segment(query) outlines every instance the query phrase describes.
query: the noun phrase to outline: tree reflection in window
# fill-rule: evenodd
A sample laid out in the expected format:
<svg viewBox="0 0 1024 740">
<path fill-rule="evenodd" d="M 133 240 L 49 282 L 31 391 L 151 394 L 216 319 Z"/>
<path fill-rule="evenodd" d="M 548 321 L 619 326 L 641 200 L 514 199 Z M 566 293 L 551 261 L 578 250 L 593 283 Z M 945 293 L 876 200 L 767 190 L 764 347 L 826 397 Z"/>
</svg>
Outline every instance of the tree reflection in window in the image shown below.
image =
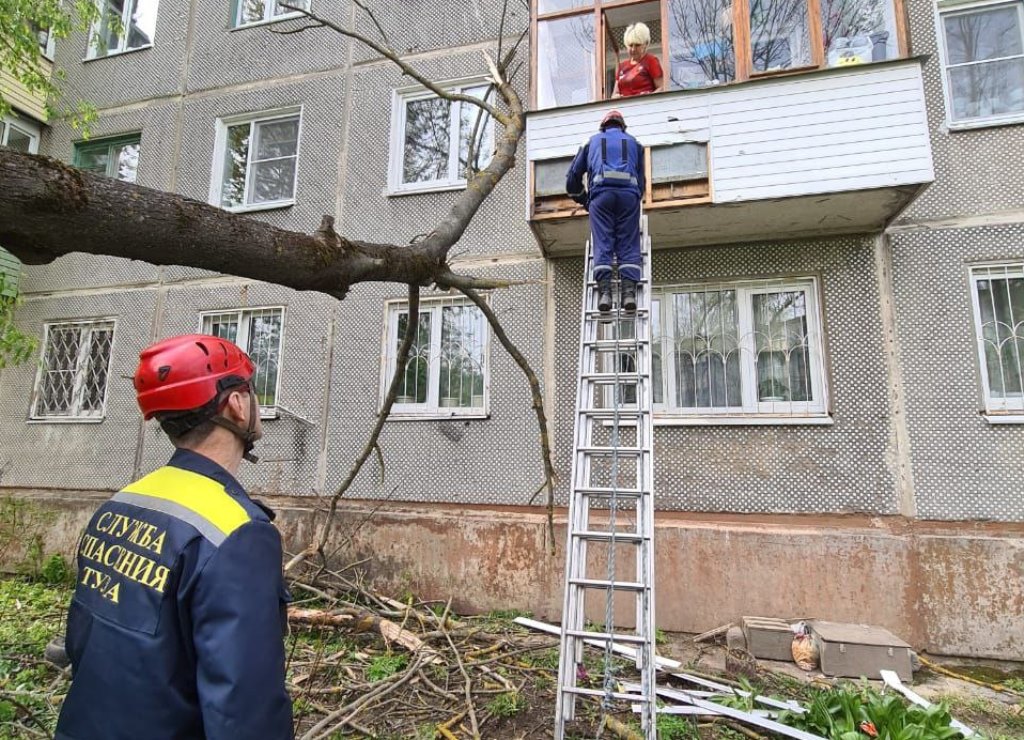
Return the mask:
<svg viewBox="0 0 1024 740">
<path fill-rule="evenodd" d="M 809 351 L 805 291 L 767 292 L 752 295 L 754 342 L 756 355 L 758 402 L 810 401 L 813 397 L 809 369 Z"/>
<path fill-rule="evenodd" d="M 750 0 L 750 36 L 752 69 L 756 72 L 766 72 L 810 65 L 812 60 L 809 38 L 808 16 L 806 0 Z"/>
<path fill-rule="evenodd" d="M 483 363 L 484 355 L 484 335 L 483 316 L 476 306 L 447 306 L 442 309 L 442 326 L 440 368 L 440 405 L 444 407 L 483 407 L 484 381 Z"/>
<path fill-rule="evenodd" d="M 673 296 L 676 380 L 676 406 L 683 408 L 713 408 L 736 407 L 742 406 L 740 356 L 736 295 L 734 290 L 679 293 Z"/>
<path fill-rule="evenodd" d="M 672 89 L 701 87 L 732 81 L 735 77 L 735 57 L 732 33 L 732 3 L 728 0 L 668 0 L 670 44 L 669 76 Z"/>
<path fill-rule="evenodd" d="M 420 312 L 418 319 L 417 335 L 411 347 L 403 379 L 399 387 L 396 402 L 400 404 L 425 404 L 428 400 L 428 385 L 430 358 L 431 314 L 426 312 Z M 399 314 L 396 343 L 392 350 L 395 357 L 408 328 L 409 315 L 407 311 Z"/>
<path fill-rule="evenodd" d="M 450 143 L 450 101 L 435 97 L 419 100 L 409 101 L 406 105 L 403 168 L 403 183 L 439 180 L 447 177 L 449 163 Z"/>
</svg>

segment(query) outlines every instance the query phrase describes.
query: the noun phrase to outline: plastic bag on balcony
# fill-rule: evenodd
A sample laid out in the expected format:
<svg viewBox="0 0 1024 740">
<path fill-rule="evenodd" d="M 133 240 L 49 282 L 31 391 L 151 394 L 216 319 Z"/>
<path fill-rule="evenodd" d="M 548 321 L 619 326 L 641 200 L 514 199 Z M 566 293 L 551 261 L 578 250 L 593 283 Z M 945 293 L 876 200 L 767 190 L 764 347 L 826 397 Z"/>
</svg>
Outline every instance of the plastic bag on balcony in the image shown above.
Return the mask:
<svg viewBox="0 0 1024 740">
<path fill-rule="evenodd" d="M 874 44 L 870 36 L 866 35 L 859 35 L 851 37 L 836 37 L 830 46 L 828 54 L 828 66 L 833 67 L 868 63 L 872 61 Z"/>
</svg>

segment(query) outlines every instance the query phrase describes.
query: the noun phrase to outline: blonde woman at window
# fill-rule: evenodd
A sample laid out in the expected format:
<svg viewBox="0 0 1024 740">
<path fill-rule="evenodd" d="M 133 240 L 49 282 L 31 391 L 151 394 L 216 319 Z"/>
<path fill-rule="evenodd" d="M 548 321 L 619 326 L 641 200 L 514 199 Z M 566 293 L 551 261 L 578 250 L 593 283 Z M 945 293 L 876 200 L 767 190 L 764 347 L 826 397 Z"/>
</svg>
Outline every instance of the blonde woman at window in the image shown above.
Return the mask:
<svg viewBox="0 0 1024 740">
<path fill-rule="evenodd" d="M 645 94 L 658 91 L 662 89 L 664 79 L 663 70 L 657 57 L 646 52 L 652 36 L 646 24 L 639 22 L 629 26 L 623 36 L 630 57 L 620 63 L 617 69 L 616 80 L 612 95 L 613 98 Z"/>
</svg>

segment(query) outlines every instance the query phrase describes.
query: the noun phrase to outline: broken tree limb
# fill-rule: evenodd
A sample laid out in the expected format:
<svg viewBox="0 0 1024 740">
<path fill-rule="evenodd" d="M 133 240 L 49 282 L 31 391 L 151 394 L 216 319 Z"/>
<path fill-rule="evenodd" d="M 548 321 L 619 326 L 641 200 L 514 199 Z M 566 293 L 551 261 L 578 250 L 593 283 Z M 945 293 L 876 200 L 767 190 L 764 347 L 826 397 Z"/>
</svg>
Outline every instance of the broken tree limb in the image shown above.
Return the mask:
<svg viewBox="0 0 1024 740">
<path fill-rule="evenodd" d="M 693 643 L 699 643 L 711 639 L 727 632 L 735 623 L 729 623 L 697 635 L 691 639 Z"/>
<path fill-rule="evenodd" d="M 414 634 L 391 621 L 369 611 L 353 609 L 344 609 L 328 611 L 313 609 L 288 608 L 288 618 L 291 622 L 316 626 L 346 627 L 357 633 L 376 630 L 388 643 L 396 643 L 414 653 L 422 652 L 431 663 L 437 661 L 436 652 Z"/>
</svg>

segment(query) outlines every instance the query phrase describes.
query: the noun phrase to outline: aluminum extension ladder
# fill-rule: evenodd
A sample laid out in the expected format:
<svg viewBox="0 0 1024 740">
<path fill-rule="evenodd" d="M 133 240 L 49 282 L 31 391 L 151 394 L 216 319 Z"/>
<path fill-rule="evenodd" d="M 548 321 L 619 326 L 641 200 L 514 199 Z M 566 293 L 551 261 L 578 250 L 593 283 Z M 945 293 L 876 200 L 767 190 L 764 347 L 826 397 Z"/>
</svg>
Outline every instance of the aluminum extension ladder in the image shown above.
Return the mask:
<svg viewBox="0 0 1024 740">
<path fill-rule="evenodd" d="M 637 285 L 637 308 L 634 314 L 623 313 L 618 304 L 618 280 L 613 283 L 615 304 L 609 315 L 597 311 L 597 287 L 592 278 L 593 257 L 591 241 L 587 242 L 574 430 L 571 485 L 555 740 L 565 740 L 567 723 L 575 719 L 576 697 L 588 696 L 626 710 L 639 702 L 642 729 L 647 740 L 656 739 L 654 574 L 653 427 L 652 421 L 651 264 L 647 217 L 641 216 L 642 279 Z M 612 676 L 605 675 L 602 687 L 580 685 L 588 678 L 582 666 L 585 643 L 606 650 L 606 675 L 613 642 L 624 648 L 616 651 L 634 659 L 641 676 L 641 694 L 625 693 Z M 587 630 L 586 611 L 599 603 L 604 605 L 605 625 L 602 631 Z M 621 609 L 635 600 L 635 628 L 619 630 L 615 625 L 615 613 L 627 621 L 634 617 Z M 624 577 L 626 569 L 635 567 L 635 578 Z"/>
</svg>

